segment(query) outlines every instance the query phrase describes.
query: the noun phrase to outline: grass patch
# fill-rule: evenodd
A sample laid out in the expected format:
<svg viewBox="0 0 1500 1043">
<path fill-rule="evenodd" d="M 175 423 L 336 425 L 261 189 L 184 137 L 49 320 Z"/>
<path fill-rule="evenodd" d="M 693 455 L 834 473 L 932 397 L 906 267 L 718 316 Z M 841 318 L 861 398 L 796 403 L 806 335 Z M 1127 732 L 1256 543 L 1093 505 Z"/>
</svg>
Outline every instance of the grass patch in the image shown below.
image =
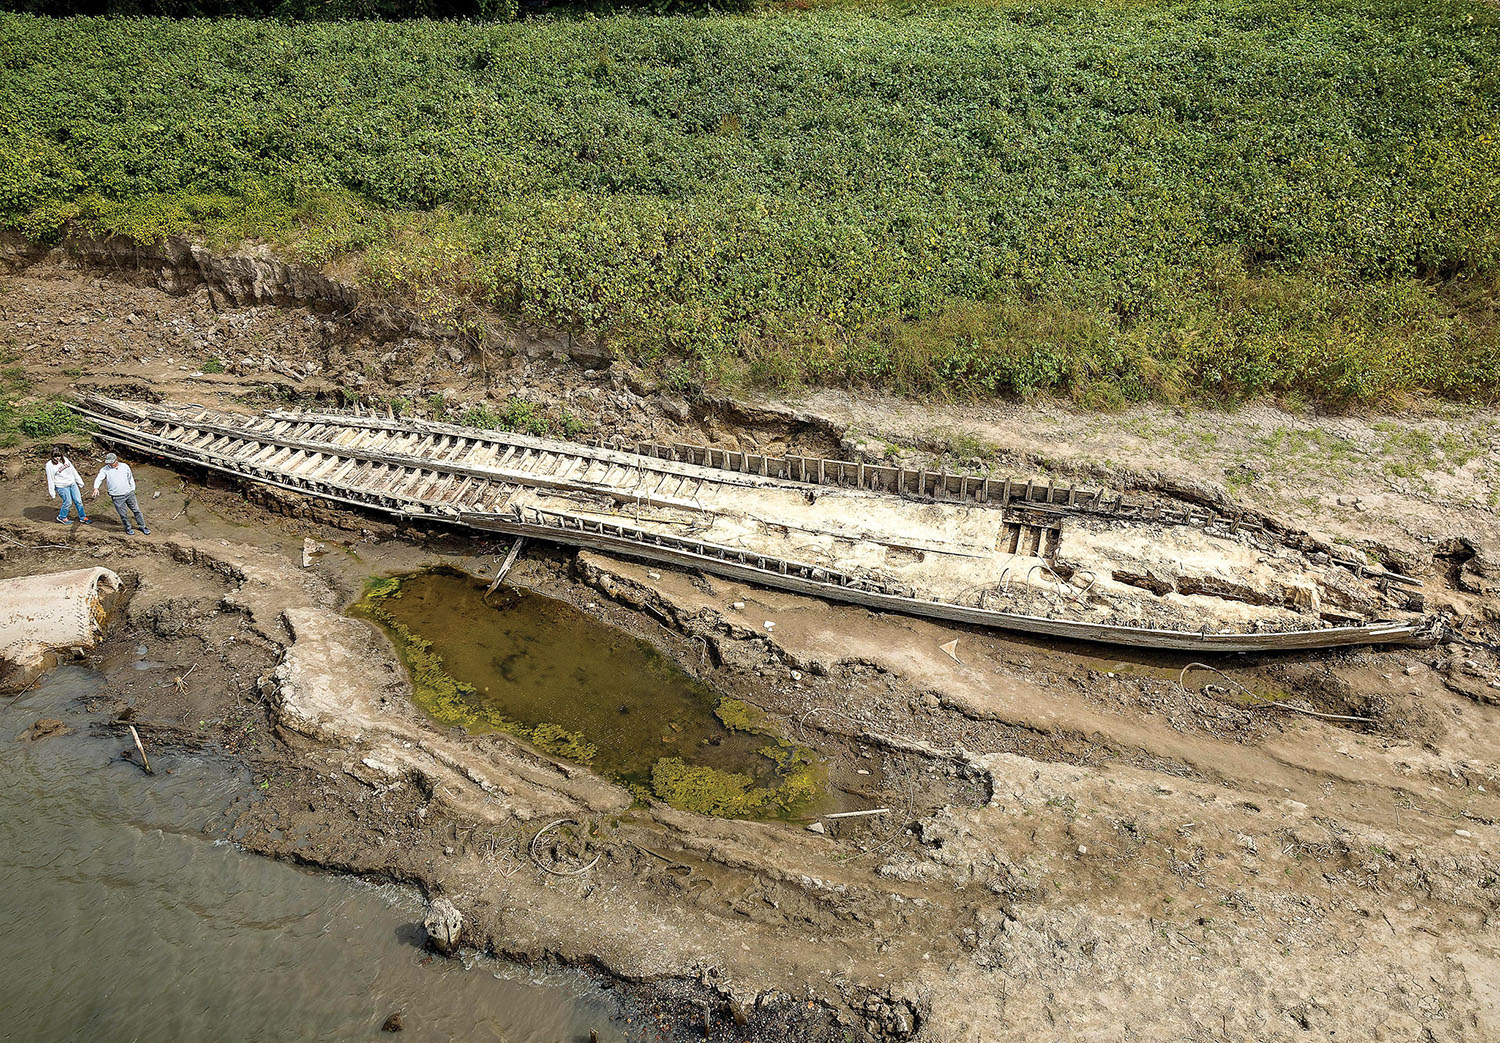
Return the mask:
<svg viewBox="0 0 1500 1043">
<path fill-rule="evenodd" d="M 448 418 L 451 422 L 477 428 L 510 431 L 541 437 L 551 435 L 574 437 L 584 429 L 583 421 L 566 409 L 550 410 L 540 404 L 512 395 L 498 409 L 483 403 L 464 409 L 455 416 Z"/>
<path fill-rule="evenodd" d="M 19 354 L 14 348 L 0 349 L 0 447 L 10 448 L 28 442 L 50 442 L 66 435 L 88 435 L 92 429 L 62 398 L 32 398 L 32 384 L 21 366 L 14 364 Z"/>
<path fill-rule="evenodd" d="M 1466 0 L 1234 0 L 1124 3 L 989 2 L 931 6 L 849 3 L 703 19 L 631 17 L 492 25 L 0 18 L 0 225 L 49 241 L 75 226 L 148 240 L 180 232 L 221 244 L 268 240 L 293 259 L 346 272 L 371 295 L 398 294 L 432 316 L 461 322 L 476 301 L 521 320 L 595 336 L 618 356 L 663 370 L 679 388 L 718 382 L 866 384 L 908 393 L 977 397 L 1047 393 L 1102 407 L 1146 399 L 1230 401 L 1269 394 L 1342 407 L 1425 391 L 1464 400 L 1494 400 L 1500 377 L 1500 9 Z"/>
</svg>

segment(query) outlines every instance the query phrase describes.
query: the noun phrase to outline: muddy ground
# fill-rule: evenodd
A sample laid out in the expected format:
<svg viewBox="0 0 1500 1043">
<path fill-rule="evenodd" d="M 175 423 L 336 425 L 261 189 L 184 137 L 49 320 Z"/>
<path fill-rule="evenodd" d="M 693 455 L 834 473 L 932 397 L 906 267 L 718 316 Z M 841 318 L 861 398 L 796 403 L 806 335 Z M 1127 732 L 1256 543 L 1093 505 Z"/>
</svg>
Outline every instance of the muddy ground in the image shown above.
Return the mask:
<svg viewBox="0 0 1500 1043">
<path fill-rule="evenodd" d="M 1500 1038 L 1500 858 L 1496 858 L 1500 668 L 1490 650 L 1500 577 L 1500 467 L 1490 416 L 1448 409 L 1395 417 L 1319 417 L 1260 408 L 1222 416 L 1151 408 L 1114 416 L 1078 416 L 1057 405 L 943 409 L 825 392 L 795 402 L 691 400 L 562 338 L 499 327 L 484 345 L 465 343 L 275 266 L 184 255 L 122 259 L 93 245 L 69 255 L 10 252 L 14 270 L 0 278 L 0 339 L 42 394 L 72 387 L 244 407 L 341 393 L 461 405 L 524 396 L 587 434 L 614 433 L 792 450 L 946 457 L 1246 507 L 1326 538 L 1360 545 L 1426 581 L 1429 605 L 1463 618 L 1465 639 L 1442 647 L 1215 660 L 1220 676 L 1180 658 L 1044 643 L 862 610 L 594 556 L 530 549 L 510 581 L 562 599 L 652 642 L 720 690 L 752 702 L 825 758 L 845 801 L 892 811 L 809 833 L 801 823 L 723 821 L 633 802 L 623 788 L 501 735 L 474 737 L 437 729 L 410 705 L 403 671 L 381 633 L 341 614 L 369 575 L 444 563 L 486 574 L 506 549 L 147 466 L 137 468 L 152 536 L 129 539 L 103 511 L 88 529 L 53 524 L 36 449 L 10 450 L 0 488 L 0 576 L 105 563 L 130 585 L 97 661 L 111 681 L 94 706 L 101 730 L 130 719 L 165 757 L 224 750 L 246 759 L 261 784 L 259 799 L 225 808 L 221 834 L 274 857 L 411 882 L 458 905 L 469 944 L 519 959 L 572 961 L 657 993 L 679 1035 L 720 1039 L 1481 1040 Z M 1248 705 L 1234 683 L 1323 712 L 1369 719 L 1352 723 Z M 529 847 L 540 827 L 562 817 L 588 824 L 588 840 Z M 99 451 L 80 442 L 74 458 L 92 475 Z M 302 568 L 305 538 L 327 547 Z"/>
</svg>

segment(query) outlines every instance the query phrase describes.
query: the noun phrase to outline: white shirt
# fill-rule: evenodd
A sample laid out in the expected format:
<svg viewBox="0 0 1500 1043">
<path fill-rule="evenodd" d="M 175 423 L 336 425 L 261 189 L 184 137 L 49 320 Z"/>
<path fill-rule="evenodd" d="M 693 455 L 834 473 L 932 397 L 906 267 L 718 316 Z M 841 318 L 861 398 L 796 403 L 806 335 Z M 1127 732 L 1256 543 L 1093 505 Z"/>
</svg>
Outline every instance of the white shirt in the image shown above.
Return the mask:
<svg viewBox="0 0 1500 1043">
<path fill-rule="evenodd" d="M 110 496 L 120 496 L 135 491 L 136 487 L 130 466 L 119 461 L 114 467 L 105 466 L 99 473 L 94 482 L 94 492 L 97 493 L 101 483 L 105 484 L 106 489 Z"/>
<path fill-rule="evenodd" d="M 49 497 L 56 497 L 58 489 L 70 486 L 82 486 L 82 479 L 72 463 L 66 456 L 61 463 L 55 463 L 48 459 L 46 465 L 46 472 L 48 484 Z"/>
</svg>

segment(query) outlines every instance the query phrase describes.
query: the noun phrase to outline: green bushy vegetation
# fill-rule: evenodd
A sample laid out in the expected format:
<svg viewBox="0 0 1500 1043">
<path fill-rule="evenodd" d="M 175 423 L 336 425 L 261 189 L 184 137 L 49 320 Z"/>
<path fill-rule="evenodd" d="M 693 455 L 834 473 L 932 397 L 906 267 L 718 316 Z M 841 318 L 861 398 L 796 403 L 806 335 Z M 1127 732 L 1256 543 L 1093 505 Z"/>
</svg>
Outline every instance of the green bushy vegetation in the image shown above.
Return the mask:
<svg viewBox="0 0 1500 1043">
<path fill-rule="evenodd" d="M 1257 0 L 994 3 L 900 9 L 877 5 L 698 19 L 643 17 L 494 25 L 0 19 L 0 224 L 53 240 L 72 226 L 145 238 L 183 232 L 215 242 L 266 239 L 297 259 L 349 272 L 371 292 L 413 296 L 433 313 L 459 319 L 476 302 L 524 319 L 602 336 L 616 353 L 699 380 L 865 383 L 903 392 L 982 396 L 1046 391 L 1090 402 L 1281 395 L 1347 406 L 1424 390 L 1461 399 L 1494 399 L 1500 380 L 1500 9 L 1460 0 Z"/>
<path fill-rule="evenodd" d="M 517 12 L 516 0 L 0 0 L 0 10 L 54 16 L 82 15 L 196 17 L 274 17 L 279 19 L 328 21 L 345 19 L 476 18 L 489 20 L 514 18 Z"/>
<path fill-rule="evenodd" d="M 87 435 L 91 428 L 65 401 L 54 397 L 36 397 L 34 387 L 20 362 L 24 353 L 13 343 L 0 344 L 0 448 L 14 447 L 27 441 L 48 442 L 66 435 Z"/>
</svg>

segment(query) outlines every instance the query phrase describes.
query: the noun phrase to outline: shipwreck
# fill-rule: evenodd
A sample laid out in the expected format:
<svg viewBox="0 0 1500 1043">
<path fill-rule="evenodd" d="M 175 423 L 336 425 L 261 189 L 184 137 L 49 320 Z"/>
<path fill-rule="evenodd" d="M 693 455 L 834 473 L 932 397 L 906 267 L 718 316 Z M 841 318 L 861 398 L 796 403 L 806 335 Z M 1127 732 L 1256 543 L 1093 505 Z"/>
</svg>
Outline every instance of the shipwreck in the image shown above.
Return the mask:
<svg viewBox="0 0 1500 1043">
<path fill-rule="evenodd" d="M 403 519 L 590 548 L 881 610 L 1056 638 L 1191 652 L 1248 652 L 1437 641 L 1443 623 L 1422 614 L 1421 583 L 1301 533 L 1279 530 L 1263 520 L 1074 485 L 794 455 L 776 456 L 689 444 L 572 442 L 365 412 L 272 410 L 258 415 L 85 396 L 78 406 L 106 443 L 164 460 Z"/>
</svg>

